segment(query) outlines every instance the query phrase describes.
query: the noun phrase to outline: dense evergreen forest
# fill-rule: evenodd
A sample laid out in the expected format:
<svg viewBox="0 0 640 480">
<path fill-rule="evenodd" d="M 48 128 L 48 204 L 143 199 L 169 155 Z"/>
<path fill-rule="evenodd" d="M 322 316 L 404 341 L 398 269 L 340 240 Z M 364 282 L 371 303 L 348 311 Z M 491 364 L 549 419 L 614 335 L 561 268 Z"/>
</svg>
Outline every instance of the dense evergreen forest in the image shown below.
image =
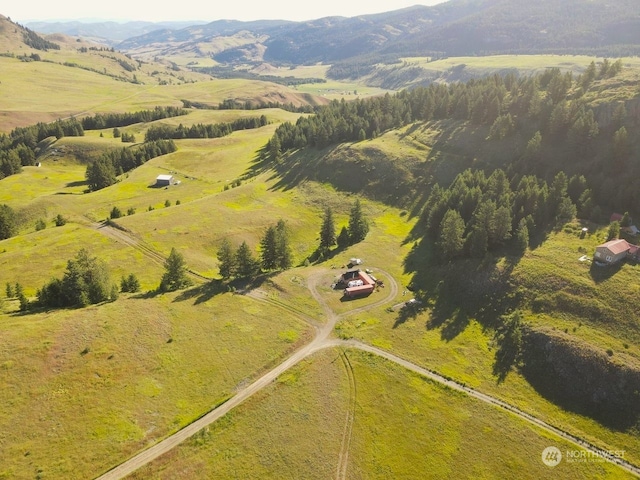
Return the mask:
<svg viewBox="0 0 640 480">
<path fill-rule="evenodd" d="M 515 74 L 497 75 L 464 83 L 435 84 L 368 99 L 359 99 L 352 102 L 335 101 L 312 116 L 301 117 L 295 124 L 285 123 L 278 128 L 266 147 L 271 160 L 278 162 L 285 153 L 309 147 L 322 148 L 344 142 L 356 142 L 374 138 L 386 131 L 400 128 L 414 123 L 447 121 L 486 130 L 485 142 L 492 142 L 498 151 L 503 146 L 513 153 L 507 162 L 492 167 L 504 169 L 509 184 L 514 188 L 525 178 L 532 184 L 550 183 L 561 170 L 570 178 L 580 178 L 585 190 L 572 199 L 581 214 L 600 218 L 600 211 L 612 209 L 624 211 L 633 209 L 640 199 L 640 165 L 637 161 L 638 145 L 629 132 L 636 128 L 640 120 L 636 108 L 631 115 L 627 110 L 627 100 L 619 100 L 596 106 L 588 99 L 597 97 L 604 84 L 622 73 L 622 62 L 605 60 L 597 65 L 593 61 L 580 76 L 554 68 L 533 76 L 519 77 Z M 471 150 L 463 153 L 473 159 L 477 152 Z M 485 158 L 484 165 L 493 163 Z"/>
</svg>

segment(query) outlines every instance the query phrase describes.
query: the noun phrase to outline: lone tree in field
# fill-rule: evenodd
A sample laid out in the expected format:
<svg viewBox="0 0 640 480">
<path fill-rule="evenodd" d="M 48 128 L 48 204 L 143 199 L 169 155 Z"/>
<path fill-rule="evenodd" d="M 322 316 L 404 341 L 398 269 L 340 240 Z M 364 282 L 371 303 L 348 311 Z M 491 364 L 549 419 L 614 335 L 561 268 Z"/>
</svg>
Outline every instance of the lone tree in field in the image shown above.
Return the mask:
<svg viewBox="0 0 640 480">
<path fill-rule="evenodd" d="M 159 288 L 161 292 L 173 291 L 190 286 L 192 283 L 187 275 L 187 267 L 183 255 L 178 252 L 173 247 L 164 265 L 166 271 L 162 278 Z"/>
<path fill-rule="evenodd" d="M 326 207 L 320 232 L 320 242 L 319 249 L 322 251 L 328 251 L 332 246 L 336 244 L 336 240 L 335 225 L 333 217 L 333 213 L 331 207 Z"/>
<path fill-rule="evenodd" d="M 364 240 L 369 231 L 369 225 L 367 220 L 364 216 L 359 199 L 356 200 L 351 210 L 349 219 L 348 228 L 350 243 L 353 244 L 360 242 Z"/>
<path fill-rule="evenodd" d="M 217 253 L 217 258 L 219 262 L 219 270 L 220 274 L 224 280 L 230 279 L 234 274 L 236 268 L 236 264 L 235 253 L 229 240 L 227 238 L 223 239 L 219 249 Z"/>
</svg>

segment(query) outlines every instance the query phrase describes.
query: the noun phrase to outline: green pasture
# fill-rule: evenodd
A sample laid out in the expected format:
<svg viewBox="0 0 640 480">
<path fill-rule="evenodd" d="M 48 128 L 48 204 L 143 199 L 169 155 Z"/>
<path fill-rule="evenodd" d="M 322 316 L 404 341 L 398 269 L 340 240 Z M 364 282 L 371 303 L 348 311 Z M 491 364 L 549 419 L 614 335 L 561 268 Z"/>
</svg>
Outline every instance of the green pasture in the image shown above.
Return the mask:
<svg viewBox="0 0 640 480">
<path fill-rule="evenodd" d="M 134 296 L 112 303 L 79 310 L 64 310 L 26 315 L 0 315 L 0 387 L 3 393 L 3 407 L 0 413 L 0 478 L 27 479 L 37 474 L 43 478 L 87 479 L 97 476 L 130 456 L 191 422 L 233 394 L 236 390 L 309 339 L 310 328 L 280 308 L 230 294 L 218 294 L 204 286 L 176 294 L 148 298 Z"/>
<path fill-rule="evenodd" d="M 452 57 L 433 61 L 429 58 L 409 57 L 402 60 L 408 64 L 419 66 L 427 70 L 440 71 L 446 71 L 463 65 L 473 71 L 492 73 L 498 71 L 514 70 L 522 73 L 531 74 L 544 71 L 549 68 L 558 68 L 564 71 L 570 71 L 578 75 L 593 61 L 597 63 L 601 62 L 604 58 L 584 55 L 541 55 L 497 55 L 470 57 Z M 622 58 L 623 64 L 629 67 L 640 67 L 640 60 L 634 56 Z"/>
<path fill-rule="evenodd" d="M 22 62 L 16 58 L 0 57 L 0 69 L 3 73 L 2 83 L 3 91 L 12 92 L 0 99 L 0 131 L 8 132 L 18 126 L 26 126 L 41 122 L 47 122 L 75 115 L 91 115 L 96 113 L 125 112 L 151 109 L 156 106 L 181 106 L 183 99 L 215 106 L 227 99 L 273 101 L 271 102 L 302 104 L 300 93 L 281 85 L 251 80 L 225 80 L 211 79 L 195 82 L 165 85 L 151 84 L 136 84 L 115 80 L 108 76 L 79 68 L 66 67 L 57 63 L 41 62 Z"/>
<path fill-rule="evenodd" d="M 133 273 L 137 276 L 143 289 L 156 289 L 164 272 L 162 262 L 148 257 L 141 251 L 111 238 L 87 225 L 68 223 L 63 227 L 55 227 L 50 222 L 46 229 L 14 237 L 0 242 L 0 284 L 4 286 L 8 282 L 12 284 L 19 283 L 23 286 L 28 297 L 35 295 L 37 290 L 54 277 L 61 278 L 66 268 L 68 260 L 73 259 L 80 249 L 85 248 L 92 255 L 106 262 L 113 282 L 119 284 L 121 276 Z"/>
<path fill-rule="evenodd" d="M 346 450 L 346 478 L 524 478 L 608 478 L 632 478 L 613 465 L 606 463 L 561 463 L 552 470 L 542 463 L 542 451 L 549 446 L 555 446 L 564 452 L 577 448 L 502 411 L 420 377 L 386 361 L 358 351 L 331 349 L 317 354 L 289 370 L 264 391 L 258 393 L 218 422 L 203 430 L 171 452 L 132 474 L 129 478 L 175 478 L 186 474 L 191 478 L 332 478 L 338 476 L 340 454 Z"/>
<path fill-rule="evenodd" d="M 459 309 L 452 308 L 445 319 L 432 303 L 425 305 L 424 311 L 411 312 L 402 309 L 400 303 L 394 308 L 381 307 L 361 314 L 343 317 L 337 326 L 336 333 L 343 338 L 354 338 L 393 352 L 411 361 L 500 398 L 552 424 L 583 438 L 605 449 L 625 449 L 628 461 L 637 462 L 640 457 L 640 440 L 634 430 L 618 431 L 601 424 L 589 417 L 565 410 L 542 396 L 514 369 L 501 383 L 493 370 L 496 345 L 493 331 L 484 327 Z M 592 296 L 610 304 L 612 308 L 625 310 L 616 301 L 618 293 L 628 291 L 623 298 L 632 298 L 637 286 L 635 265 L 625 265 L 617 272 L 598 284 L 591 277 L 588 262 L 579 262 L 579 257 L 586 253 L 590 258 L 594 247 L 602 241 L 600 230 L 582 240 L 577 231 L 551 234 L 543 245 L 527 253 L 514 268 L 513 277 L 532 297 L 537 298 L 548 288 L 553 291 L 564 290 L 580 292 L 584 301 Z M 614 361 L 637 364 L 639 354 L 635 337 L 637 330 L 637 315 L 620 313 L 613 324 L 600 322 L 599 318 L 559 312 L 545 314 L 525 312 L 525 321 L 533 326 L 542 326 L 557 329 L 593 348 L 612 349 Z M 399 301 L 411 299 L 410 293 Z M 630 310 L 636 309 L 635 304 L 631 301 Z"/>
<path fill-rule="evenodd" d="M 361 82 L 348 82 L 336 81 L 327 79 L 326 83 L 312 83 L 297 85 L 292 87 L 293 90 L 298 92 L 312 95 L 322 97 L 328 100 L 354 100 L 360 97 L 379 95 L 390 92 L 390 90 L 369 86 Z"/>
</svg>

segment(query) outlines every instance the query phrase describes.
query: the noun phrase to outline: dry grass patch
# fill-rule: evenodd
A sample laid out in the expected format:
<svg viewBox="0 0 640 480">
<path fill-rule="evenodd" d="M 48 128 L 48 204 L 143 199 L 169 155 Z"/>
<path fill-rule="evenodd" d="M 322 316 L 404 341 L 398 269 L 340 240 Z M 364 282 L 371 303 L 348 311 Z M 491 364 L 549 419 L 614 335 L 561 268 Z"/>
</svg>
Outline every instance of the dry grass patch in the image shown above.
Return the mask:
<svg viewBox="0 0 640 480">
<path fill-rule="evenodd" d="M 235 390 L 309 338 L 310 329 L 282 310 L 241 297 L 224 294 L 208 299 L 206 293 L 182 300 L 181 293 L 147 299 L 122 299 L 114 303 L 80 310 L 65 310 L 25 316 L 0 316 L 0 387 L 3 392 L 3 408 L 0 414 L 0 442 L 5 446 L 0 453 L 0 473 L 9 478 L 29 478 L 39 469 L 46 478 L 89 478 L 97 475 L 197 418 L 232 394 Z"/>
</svg>

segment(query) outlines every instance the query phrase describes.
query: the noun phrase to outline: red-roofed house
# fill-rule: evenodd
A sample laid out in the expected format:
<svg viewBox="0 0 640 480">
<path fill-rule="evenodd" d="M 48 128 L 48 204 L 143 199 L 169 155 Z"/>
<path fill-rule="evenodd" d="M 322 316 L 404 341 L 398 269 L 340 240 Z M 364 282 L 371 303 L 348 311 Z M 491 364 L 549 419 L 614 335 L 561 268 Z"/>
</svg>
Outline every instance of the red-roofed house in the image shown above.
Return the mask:
<svg viewBox="0 0 640 480">
<path fill-rule="evenodd" d="M 628 257 L 629 256 L 637 259 L 640 247 L 633 245 L 622 239 L 615 239 L 607 242 L 596 247 L 594 257 L 597 261 L 608 264 L 614 264 Z"/>
</svg>

